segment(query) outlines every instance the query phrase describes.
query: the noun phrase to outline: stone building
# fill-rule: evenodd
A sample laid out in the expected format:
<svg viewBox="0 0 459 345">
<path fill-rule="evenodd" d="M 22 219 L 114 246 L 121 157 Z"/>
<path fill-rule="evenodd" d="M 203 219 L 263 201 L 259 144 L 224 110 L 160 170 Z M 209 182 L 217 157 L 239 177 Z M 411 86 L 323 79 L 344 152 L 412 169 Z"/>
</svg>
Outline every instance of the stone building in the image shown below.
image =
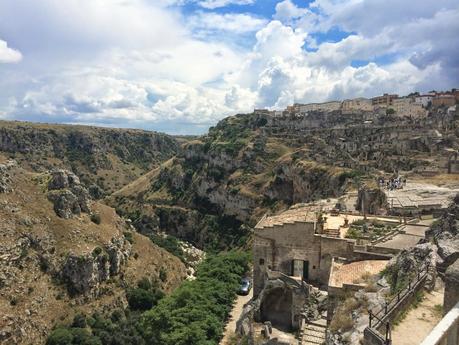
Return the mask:
<svg viewBox="0 0 459 345">
<path fill-rule="evenodd" d="M 422 107 L 427 108 L 431 103 L 432 105 L 432 101 L 435 95 L 432 95 L 429 94 L 425 95 L 421 95 L 417 96 L 413 99 L 416 104 L 420 104 Z"/>
<path fill-rule="evenodd" d="M 415 118 L 421 118 L 427 116 L 427 111 L 423 108 L 422 104 L 417 103 L 413 102 L 412 98 L 405 97 L 403 98 L 398 98 L 393 100 L 392 103 L 391 108 L 395 110 L 395 113 L 399 116 L 403 116 Z"/>
<path fill-rule="evenodd" d="M 352 113 L 356 111 L 361 111 L 370 112 L 374 110 L 373 103 L 372 105 L 372 100 L 364 98 L 358 98 L 356 99 L 351 99 L 343 101 L 341 109 L 343 114 L 348 114 Z"/>
<path fill-rule="evenodd" d="M 335 225 L 323 218 L 319 214 L 308 212 L 301 208 L 294 208 L 276 216 L 264 217 L 256 226 L 254 230 L 253 258 L 254 266 L 254 277 L 253 281 L 254 297 L 258 296 L 264 288 L 267 281 L 267 276 L 276 272 L 297 280 L 327 287 L 333 258 L 338 257 L 354 261 L 370 259 L 387 259 L 387 255 L 383 253 L 368 252 L 356 250 L 355 241 L 344 237 L 346 229 L 342 225 Z"/>
<path fill-rule="evenodd" d="M 323 111 L 328 112 L 340 110 L 341 106 L 341 102 L 337 101 L 329 101 L 331 102 L 319 103 L 313 103 L 301 105 L 300 105 L 295 109 L 299 111 L 298 112 L 306 114 L 307 113 L 313 111 Z"/>
<path fill-rule="evenodd" d="M 387 107 L 392 105 L 394 99 L 397 99 L 399 96 L 396 94 L 389 94 L 386 93 L 382 96 L 380 96 L 372 98 L 372 104 L 376 107 Z"/>
<path fill-rule="evenodd" d="M 438 94 L 437 96 L 433 98 L 432 103 L 433 106 L 436 107 L 446 106 L 448 107 L 452 106 L 456 104 L 456 99 L 454 95 L 448 94 Z"/>
</svg>

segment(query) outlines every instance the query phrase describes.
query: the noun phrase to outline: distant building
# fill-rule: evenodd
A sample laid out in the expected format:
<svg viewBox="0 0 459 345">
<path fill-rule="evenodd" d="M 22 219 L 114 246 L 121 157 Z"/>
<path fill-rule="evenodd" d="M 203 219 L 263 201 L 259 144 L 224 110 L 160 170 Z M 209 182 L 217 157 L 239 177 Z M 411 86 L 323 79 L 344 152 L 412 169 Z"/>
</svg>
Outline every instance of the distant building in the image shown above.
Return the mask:
<svg viewBox="0 0 459 345">
<path fill-rule="evenodd" d="M 298 112 L 303 113 L 307 113 L 313 111 L 323 111 L 327 112 L 339 110 L 341 107 L 341 102 L 337 101 L 329 101 L 331 102 L 319 103 L 311 103 L 309 104 L 299 105 L 298 110 Z"/>
<path fill-rule="evenodd" d="M 455 89 L 452 89 L 451 93 L 455 98 L 457 103 L 458 101 L 459 103 L 459 90 L 458 90 L 454 88 Z"/>
<path fill-rule="evenodd" d="M 432 105 L 435 107 L 447 106 L 448 107 L 452 106 L 456 104 L 456 99 L 454 95 L 450 94 L 438 94 L 437 96 L 432 99 Z"/>
<path fill-rule="evenodd" d="M 254 109 L 254 114 L 261 115 L 274 115 L 274 112 L 267 109 Z"/>
<path fill-rule="evenodd" d="M 405 97 L 401 98 L 393 99 L 392 104 L 390 108 L 394 109 L 395 113 L 400 116 L 412 117 L 417 118 L 424 117 L 427 115 L 427 111 L 423 107 L 421 104 L 415 102 L 412 98 Z"/>
<path fill-rule="evenodd" d="M 398 98 L 399 96 L 396 94 L 388 94 L 386 93 L 382 96 L 380 96 L 372 98 L 372 104 L 377 107 L 387 107 L 391 105 L 392 105 L 393 100 Z"/>
<path fill-rule="evenodd" d="M 420 104 L 422 107 L 426 108 L 431 104 L 434 97 L 434 95 L 419 95 L 421 96 L 417 96 L 413 99 L 416 104 Z"/>
<path fill-rule="evenodd" d="M 343 114 L 354 113 L 352 112 L 359 111 L 373 111 L 374 107 L 372 103 L 372 100 L 364 98 L 358 98 L 356 99 L 351 99 L 343 101 L 341 108 Z"/>
</svg>

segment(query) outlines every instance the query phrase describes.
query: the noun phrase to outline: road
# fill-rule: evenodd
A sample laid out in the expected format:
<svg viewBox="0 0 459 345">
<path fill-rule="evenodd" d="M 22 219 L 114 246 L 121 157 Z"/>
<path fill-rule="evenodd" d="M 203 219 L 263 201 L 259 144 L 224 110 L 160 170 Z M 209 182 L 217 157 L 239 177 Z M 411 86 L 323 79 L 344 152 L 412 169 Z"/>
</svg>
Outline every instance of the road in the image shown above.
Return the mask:
<svg viewBox="0 0 459 345">
<path fill-rule="evenodd" d="M 240 316 L 243 310 L 243 306 L 252 299 L 253 295 L 253 290 L 252 288 L 247 296 L 238 296 L 233 306 L 230 316 L 229 320 L 225 328 L 224 335 L 221 341 L 220 340 L 220 345 L 229 345 L 231 337 L 235 332 L 236 327 L 236 323 Z"/>
</svg>

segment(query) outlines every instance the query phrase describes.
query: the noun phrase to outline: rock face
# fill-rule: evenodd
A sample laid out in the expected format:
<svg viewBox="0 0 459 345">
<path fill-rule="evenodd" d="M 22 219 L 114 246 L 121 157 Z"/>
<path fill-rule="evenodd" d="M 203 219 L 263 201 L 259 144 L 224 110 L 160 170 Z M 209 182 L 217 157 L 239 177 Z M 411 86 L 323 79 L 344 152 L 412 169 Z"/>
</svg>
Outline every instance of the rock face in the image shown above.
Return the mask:
<svg viewBox="0 0 459 345">
<path fill-rule="evenodd" d="M 386 269 L 385 277 L 389 281 L 392 292 L 398 291 L 407 285 L 409 280 L 413 279 L 416 275 L 428 265 L 431 276 L 427 279 L 434 284 L 436 276 L 437 248 L 434 244 L 429 243 L 419 244 L 413 248 L 401 252 L 390 261 Z"/>
<path fill-rule="evenodd" d="M 0 164 L 0 193 L 8 193 L 12 191 L 11 183 L 11 179 L 9 174 L 9 170 L 17 164 L 15 163 L 17 162 L 9 160 L 6 164 Z"/>
<path fill-rule="evenodd" d="M 275 211 L 299 202 L 309 202 L 319 198 L 336 197 L 343 193 L 347 180 L 345 169 L 318 164 L 312 160 L 307 150 L 301 150 L 278 138 L 274 138 L 264 135 L 262 126 L 266 125 L 265 119 L 251 116 L 236 116 L 221 121 L 216 127 L 211 129 L 208 136 L 187 143 L 180 154 L 165 164 L 112 195 L 108 202 L 125 216 L 136 220 L 134 226 L 145 230 L 162 231 L 186 240 L 201 248 L 209 246 L 226 248 L 243 243 L 249 234 L 245 225 L 253 226 L 263 214 L 269 211 Z"/>
<path fill-rule="evenodd" d="M 51 172 L 51 178 L 48 184 L 48 198 L 54 205 L 54 209 L 57 215 L 62 218 L 68 219 L 75 215 L 80 215 L 81 212 L 90 213 L 91 211 L 90 205 L 91 199 L 88 190 L 81 185 L 78 177 L 71 172 L 64 170 L 58 170 Z"/>
<path fill-rule="evenodd" d="M 118 238 L 113 238 L 111 242 L 104 248 L 96 247 L 94 251 L 88 254 L 79 256 L 71 254 L 67 257 L 59 274 L 61 278 L 67 285 L 69 292 L 73 294 L 84 294 L 89 293 L 93 295 L 97 295 L 99 290 L 100 283 L 101 283 L 120 273 L 122 265 L 126 264 L 131 252 L 131 244 L 122 236 Z"/>
<path fill-rule="evenodd" d="M 356 204 L 356 209 L 363 212 L 367 214 L 378 214 L 378 210 L 379 211 L 386 208 L 387 200 L 385 193 L 378 188 L 371 189 L 369 188 L 360 188 L 358 192 L 358 198 Z"/>
<path fill-rule="evenodd" d="M 101 128 L 81 126 L 40 124 L 0 121 L 0 153 L 14 157 L 22 167 L 40 173 L 57 168 L 75 171 L 81 177 L 82 183 L 88 186 L 93 184 L 98 185 L 105 194 L 109 194 L 132 181 L 175 155 L 180 149 L 179 142 L 174 138 L 164 134 L 139 130 Z"/>
<path fill-rule="evenodd" d="M 66 323 L 77 312 L 108 314 L 127 305 L 126 288 L 136 286 L 139 280 L 146 278 L 160 282 L 162 290 L 169 292 L 179 285 L 186 277 L 186 268 L 180 260 L 152 243 L 150 239 L 139 234 L 110 207 L 95 201 L 90 203 L 92 211 L 100 216 L 100 223 L 92 221 L 90 215 L 83 213 L 77 217 L 72 213 L 70 218 L 63 218 L 57 215 L 48 199 L 48 193 L 67 191 L 71 192 L 73 207 L 83 209 L 78 200 L 80 184 L 73 174 L 60 171 L 52 175 L 31 173 L 18 166 L 7 168 L 9 193 L 0 193 L 0 343 L 17 345 L 44 344 L 49 333 L 56 324 Z M 167 279 L 159 280 L 160 272 L 167 272 Z M 47 191 L 48 179 L 52 188 L 58 189 Z"/>
<path fill-rule="evenodd" d="M 459 258 L 459 195 L 454 198 L 452 205 L 451 204 L 441 218 L 436 221 L 426 233 L 426 237 L 434 243 L 438 248 L 439 259 L 437 264 L 440 266 L 443 271 Z"/>
</svg>

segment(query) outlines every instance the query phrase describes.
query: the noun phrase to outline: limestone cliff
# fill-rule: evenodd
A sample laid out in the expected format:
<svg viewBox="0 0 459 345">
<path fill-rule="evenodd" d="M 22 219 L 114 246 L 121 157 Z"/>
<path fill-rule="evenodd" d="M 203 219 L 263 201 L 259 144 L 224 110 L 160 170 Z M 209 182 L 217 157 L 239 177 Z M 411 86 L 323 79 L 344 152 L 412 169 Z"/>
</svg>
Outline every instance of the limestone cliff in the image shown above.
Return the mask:
<svg viewBox="0 0 459 345">
<path fill-rule="evenodd" d="M 164 134 L 139 130 L 118 129 L 65 125 L 36 124 L 24 122 L 14 122 L 0 121 L 0 153 L 14 159 L 23 167 L 36 172 L 41 172 L 55 168 L 62 168 L 73 171 L 79 176 L 83 184 L 91 188 L 90 192 L 95 196 L 100 196 L 104 193 L 108 194 L 122 187 L 176 154 L 179 148 L 179 142 L 174 138 Z"/>
<path fill-rule="evenodd" d="M 165 291 L 172 291 L 186 276 L 186 269 L 180 260 L 152 243 L 149 239 L 139 234 L 112 209 L 91 199 L 84 199 L 87 209 L 82 210 L 75 188 L 81 187 L 75 175 L 65 171 L 38 174 L 29 172 L 0 156 L 0 179 L 2 187 L 0 193 L 0 223 L 1 230 L 0 255 L 0 344 L 41 344 L 55 324 L 70 321 L 75 313 L 82 312 L 89 314 L 95 311 L 101 311 L 127 306 L 125 289 L 136 284 L 143 277 L 161 282 L 161 288 Z M 79 212 L 60 213 L 49 194 L 63 189 L 76 197 Z M 158 278 L 163 271 L 163 280 Z"/>
<path fill-rule="evenodd" d="M 248 226 L 253 226 L 264 213 L 278 210 L 299 202 L 307 202 L 320 198 L 339 196 L 344 190 L 349 178 L 352 174 L 350 169 L 325 165 L 310 159 L 308 148 L 303 146 L 297 147 L 280 138 L 264 134 L 267 118 L 257 116 L 240 115 L 224 119 L 204 137 L 199 140 L 190 141 L 183 146 L 182 153 L 112 195 L 107 201 L 121 213 L 131 218 L 137 228 L 144 232 L 163 231 L 187 240 L 201 247 L 209 246 L 223 248 L 246 243 L 248 235 Z"/>
</svg>

